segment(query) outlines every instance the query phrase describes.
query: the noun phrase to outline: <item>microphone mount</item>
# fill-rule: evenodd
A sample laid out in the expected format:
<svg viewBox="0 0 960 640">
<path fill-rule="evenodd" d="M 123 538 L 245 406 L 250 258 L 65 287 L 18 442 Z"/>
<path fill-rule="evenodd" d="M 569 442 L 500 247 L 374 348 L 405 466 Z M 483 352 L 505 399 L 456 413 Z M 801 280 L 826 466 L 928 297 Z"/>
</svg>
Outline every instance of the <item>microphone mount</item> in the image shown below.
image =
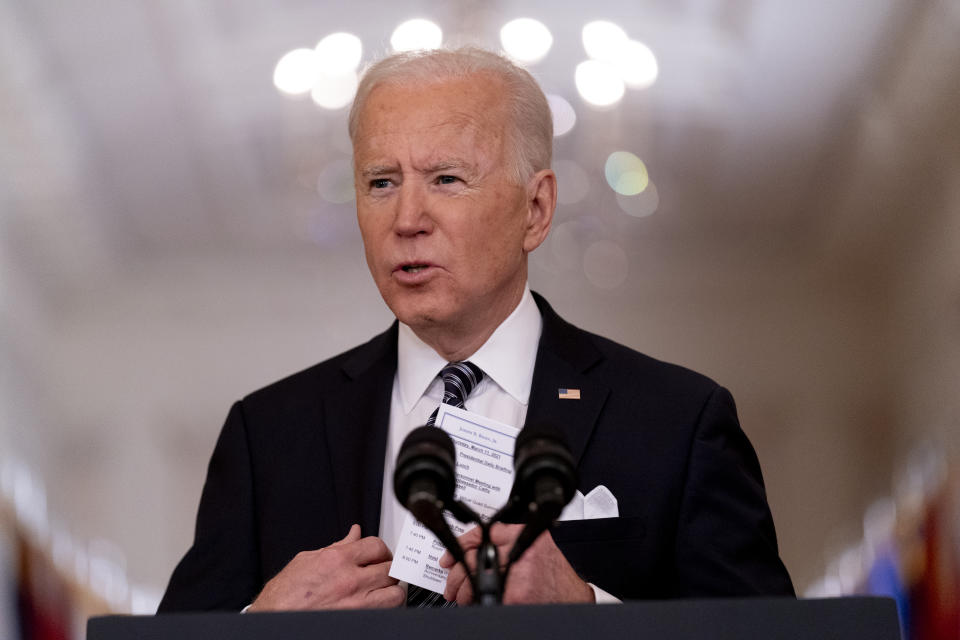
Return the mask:
<svg viewBox="0 0 960 640">
<path fill-rule="evenodd" d="M 524 430 L 518 438 L 515 457 L 515 483 L 507 503 L 489 518 L 483 518 L 466 504 L 453 498 L 455 449 L 447 434 L 435 427 L 420 427 L 412 432 L 403 443 L 394 476 L 394 488 L 400 502 L 425 526 L 432 532 L 458 562 L 464 566 L 474 592 L 474 601 L 481 606 L 501 605 L 507 577 L 512 566 L 544 531 L 550 528 L 572 496 L 577 483 L 575 465 L 567 447 L 550 431 L 542 429 Z M 477 550 L 476 569 L 471 573 L 462 547 L 443 516 L 445 510 L 462 523 L 474 523 L 480 528 L 481 540 Z M 492 542 L 491 529 L 496 522 L 525 522 L 525 526 L 516 539 L 502 571 L 497 546 Z"/>
</svg>

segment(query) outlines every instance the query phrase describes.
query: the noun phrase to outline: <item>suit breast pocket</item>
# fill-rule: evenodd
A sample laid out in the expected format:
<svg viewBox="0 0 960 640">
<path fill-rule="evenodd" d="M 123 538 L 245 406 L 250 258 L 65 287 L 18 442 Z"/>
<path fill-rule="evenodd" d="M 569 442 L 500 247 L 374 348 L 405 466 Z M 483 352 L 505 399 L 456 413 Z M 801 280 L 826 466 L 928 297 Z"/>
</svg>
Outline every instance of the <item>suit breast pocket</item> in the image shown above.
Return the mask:
<svg viewBox="0 0 960 640">
<path fill-rule="evenodd" d="M 559 522 L 551 531 L 554 540 L 570 564 L 583 579 L 596 585 L 621 599 L 633 597 L 641 577 L 649 571 L 649 564 L 653 555 L 644 543 L 647 533 L 645 518 L 640 517 L 621 517 Z"/>
<path fill-rule="evenodd" d="M 643 517 L 617 517 L 582 520 L 573 520 L 558 522 L 552 530 L 554 540 L 559 544 L 561 540 L 573 544 L 595 542 L 607 542 L 621 540 L 633 540 L 642 539 L 646 534 L 646 527 Z"/>
</svg>

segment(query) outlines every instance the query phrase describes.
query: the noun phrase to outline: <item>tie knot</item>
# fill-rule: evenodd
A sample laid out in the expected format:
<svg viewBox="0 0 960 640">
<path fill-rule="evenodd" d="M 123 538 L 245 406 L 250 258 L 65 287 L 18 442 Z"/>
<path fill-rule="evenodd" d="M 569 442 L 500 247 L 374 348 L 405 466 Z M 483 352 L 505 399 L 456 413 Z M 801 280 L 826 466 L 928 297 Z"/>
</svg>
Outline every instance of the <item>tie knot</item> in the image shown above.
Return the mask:
<svg viewBox="0 0 960 640">
<path fill-rule="evenodd" d="M 483 372 L 479 367 L 468 361 L 450 363 L 442 369 L 441 375 L 444 385 L 444 395 L 442 403 L 449 404 L 460 408 L 464 408 L 465 400 L 483 378 Z"/>
</svg>

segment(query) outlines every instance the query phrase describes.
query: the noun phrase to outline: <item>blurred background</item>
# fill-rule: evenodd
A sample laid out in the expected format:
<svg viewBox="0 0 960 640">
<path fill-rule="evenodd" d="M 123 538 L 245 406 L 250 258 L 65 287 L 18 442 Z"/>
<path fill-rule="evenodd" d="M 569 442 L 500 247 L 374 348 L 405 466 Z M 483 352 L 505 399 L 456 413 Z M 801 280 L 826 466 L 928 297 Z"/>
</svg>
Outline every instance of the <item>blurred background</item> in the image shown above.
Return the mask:
<svg viewBox="0 0 960 640">
<path fill-rule="evenodd" d="M 701 371 L 733 390 L 743 427 L 759 452 L 785 561 L 801 594 L 820 595 L 873 591 L 896 594 L 911 638 L 960 638 L 958 612 L 960 393 L 960 4 L 955 0 L 842 0 L 806 3 L 771 0 L 594 0 L 590 3 L 249 0 L 88 1 L 0 0 L 0 637 L 81 637 L 85 616 L 104 611 L 152 612 L 173 567 L 189 545 L 207 461 L 229 405 L 248 392 L 368 339 L 392 321 L 367 273 L 354 214 L 346 106 L 364 63 L 393 50 L 470 43 L 504 51 L 528 67 L 549 95 L 556 123 L 555 166 L 560 182 L 560 203 L 551 237 L 532 257 L 530 283 L 569 321 L 657 357 Z"/>
</svg>

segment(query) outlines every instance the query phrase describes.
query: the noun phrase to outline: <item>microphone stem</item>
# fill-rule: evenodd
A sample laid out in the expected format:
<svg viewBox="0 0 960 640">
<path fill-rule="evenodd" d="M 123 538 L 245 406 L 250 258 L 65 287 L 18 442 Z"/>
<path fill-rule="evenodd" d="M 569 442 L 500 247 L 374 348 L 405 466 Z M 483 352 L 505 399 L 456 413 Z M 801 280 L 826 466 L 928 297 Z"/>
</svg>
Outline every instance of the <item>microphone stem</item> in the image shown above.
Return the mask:
<svg viewBox="0 0 960 640">
<path fill-rule="evenodd" d="M 504 579 L 500 572 L 499 560 L 496 546 L 492 542 L 490 534 L 491 522 L 480 522 L 482 538 L 478 549 L 476 570 L 474 580 L 474 587 L 478 602 L 480 606 L 496 606 L 502 603 Z"/>
</svg>

